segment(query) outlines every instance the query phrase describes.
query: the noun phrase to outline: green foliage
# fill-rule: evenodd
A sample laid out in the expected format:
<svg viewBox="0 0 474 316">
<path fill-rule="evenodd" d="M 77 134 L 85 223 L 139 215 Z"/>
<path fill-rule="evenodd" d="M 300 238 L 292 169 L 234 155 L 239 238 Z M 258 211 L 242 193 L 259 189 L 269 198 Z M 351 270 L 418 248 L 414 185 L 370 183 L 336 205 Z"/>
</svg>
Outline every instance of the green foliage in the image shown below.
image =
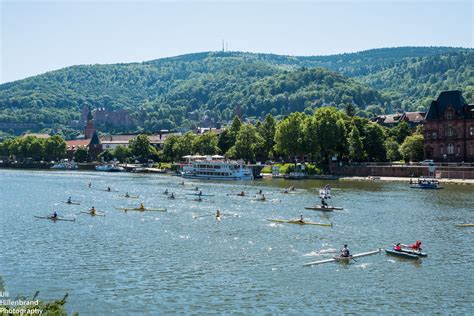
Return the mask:
<svg viewBox="0 0 474 316">
<path fill-rule="evenodd" d="M 286 118 L 278 123 L 276 127 L 275 136 L 275 151 L 284 155 L 289 156 L 300 156 L 306 154 L 305 149 L 303 141 L 304 139 L 304 135 L 302 129 L 302 124 L 305 120 L 306 117 L 303 113 L 297 112 L 291 114 Z"/>
<path fill-rule="evenodd" d="M 423 158 L 423 143 L 424 139 L 422 134 L 415 134 L 411 136 L 408 136 L 400 147 L 399 151 L 405 161 L 421 161 Z"/>
<path fill-rule="evenodd" d="M 273 156 L 273 148 L 275 144 L 274 137 L 275 139 L 276 126 L 276 122 L 274 118 L 271 114 L 267 114 L 267 115 L 264 120 L 259 129 L 257 129 L 259 133 L 263 139 L 263 145 L 264 157 L 262 158 L 266 159 Z"/>
<path fill-rule="evenodd" d="M 114 158 L 121 162 L 128 162 L 129 160 L 133 155 L 131 148 L 126 147 L 122 145 L 119 145 L 113 149 L 112 154 Z"/>
<path fill-rule="evenodd" d="M 349 153 L 349 158 L 355 161 L 361 161 L 364 157 L 364 153 L 362 140 L 361 140 L 358 128 L 354 125 L 353 125 L 348 137 Z"/>
<path fill-rule="evenodd" d="M 469 49 L 434 47 L 402 47 L 398 48 L 370 50 L 358 53 L 328 56 L 294 57 L 233 52 L 229 53 L 201 53 L 161 59 L 142 63 L 74 66 L 13 82 L 0 85 L 0 122 L 38 123 L 37 130 L 65 125 L 79 118 L 81 108 L 85 103 L 110 110 L 128 109 L 138 125 L 131 128 L 153 131 L 183 127 L 191 129 L 206 119 L 215 124 L 233 119 L 236 108 L 240 108 L 243 118 L 257 117 L 262 118 L 267 114 L 287 116 L 296 110 L 311 115 L 318 107 L 330 105 L 346 109 L 349 116 L 356 114 L 368 117 L 375 114 L 409 110 L 423 110 L 444 89 L 462 89 L 467 102 L 474 102 L 473 50 Z M 73 134 L 66 130 L 62 136 L 69 138 Z M 101 126 L 101 130 L 113 130 L 112 126 Z"/>
<path fill-rule="evenodd" d="M 220 150 L 218 146 L 218 137 L 215 133 L 211 132 L 208 132 L 194 137 L 192 145 L 193 151 L 194 152 L 203 155 L 211 155 L 218 154 Z"/>
<path fill-rule="evenodd" d="M 78 162 L 83 162 L 87 161 L 88 157 L 88 150 L 86 147 L 82 147 L 82 146 L 78 148 L 74 154 L 74 160 Z"/>
<path fill-rule="evenodd" d="M 314 115 L 315 131 L 316 132 L 314 136 L 317 141 L 317 148 L 323 160 L 328 159 L 333 155 L 337 153 L 339 148 L 344 147 L 345 143 L 345 128 L 344 119 L 347 119 L 342 112 L 332 107 L 325 107 L 317 110 Z"/>
<path fill-rule="evenodd" d="M 386 157 L 386 150 L 384 145 L 385 137 L 385 133 L 383 127 L 375 123 L 365 125 L 365 137 L 363 141 L 364 145 L 364 149 L 370 161 L 385 161 Z"/>
<path fill-rule="evenodd" d="M 147 135 L 143 134 L 141 134 L 134 138 L 129 141 L 129 145 L 130 151 L 133 156 L 139 160 L 143 162 L 147 160 L 149 157 L 153 150 Z"/>
<path fill-rule="evenodd" d="M 389 138 L 385 141 L 384 145 L 386 150 L 386 159 L 389 161 L 396 161 L 400 160 L 401 157 L 399 151 L 399 143 L 393 138 Z"/>
<path fill-rule="evenodd" d="M 258 134 L 256 128 L 252 125 L 246 124 L 242 125 L 237 135 L 236 140 L 234 147 L 235 153 L 235 157 L 243 159 L 248 162 L 254 160 L 257 152 L 260 146 L 264 141 L 262 137 Z"/>
<path fill-rule="evenodd" d="M 408 123 L 405 121 L 399 123 L 394 127 L 389 130 L 389 134 L 392 138 L 393 136 L 399 144 L 403 143 L 403 142 L 407 136 L 411 135 L 411 132 Z"/>
</svg>

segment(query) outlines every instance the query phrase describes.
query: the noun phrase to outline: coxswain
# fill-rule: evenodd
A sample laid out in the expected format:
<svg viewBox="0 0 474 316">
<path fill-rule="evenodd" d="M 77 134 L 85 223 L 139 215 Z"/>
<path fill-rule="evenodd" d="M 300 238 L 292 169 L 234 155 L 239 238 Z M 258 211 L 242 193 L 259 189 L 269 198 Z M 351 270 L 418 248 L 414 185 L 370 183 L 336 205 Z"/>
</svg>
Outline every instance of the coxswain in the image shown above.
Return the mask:
<svg viewBox="0 0 474 316">
<path fill-rule="evenodd" d="M 394 247 L 393 249 L 396 251 L 402 251 L 401 243 L 397 243 Z"/>
<path fill-rule="evenodd" d="M 140 203 L 139 209 L 141 210 L 145 210 L 144 204 L 142 203 Z"/>
<path fill-rule="evenodd" d="M 58 218 L 58 215 L 56 211 L 54 211 L 53 216 L 52 214 L 51 218 L 54 219 Z"/>
<path fill-rule="evenodd" d="M 344 245 L 343 249 L 341 249 L 340 256 L 343 257 L 350 257 L 350 251 L 347 246 L 347 245 L 348 244 Z"/>
<path fill-rule="evenodd" d="M 94 206 L 92 206 L 92 207 L 89 211 L 90 214 L 92 215 L 96 215 L 96 210 Z"/>
</svg>

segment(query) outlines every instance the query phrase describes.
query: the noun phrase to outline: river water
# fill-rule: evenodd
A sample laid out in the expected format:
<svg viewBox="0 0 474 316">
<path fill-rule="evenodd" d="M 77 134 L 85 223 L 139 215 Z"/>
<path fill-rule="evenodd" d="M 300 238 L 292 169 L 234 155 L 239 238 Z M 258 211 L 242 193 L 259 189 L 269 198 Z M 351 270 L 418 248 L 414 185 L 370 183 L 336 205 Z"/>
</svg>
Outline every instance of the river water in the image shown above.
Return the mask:
<svg viewBox="0 0 474 316">
<path fill-rule="evenodd" d="M 210 182 L 186 181 L 180 186 L 181 178 L 165 175 L 146 175 L 119 173 L 0 170 L 0 275 L 11 298 L 19 294 L 30 296 L 40 290 L 40 299 L 57 299 L 69 292 L 67 310 L 85 315 L 115 314 L 132 315 L 173 313 L 196 314 L 219 313 L 261 314 L 368 313 L 431 313 L 470 314 L 474 306 L 473 248 L 474 228 L 457 228 L 456 223 L 474 222 L 474 186 L 446 185 L 444 189 L 435 191 L 411 189 L 405 183 L 263 180 L 248 182 Z M 419 262 L 388 256 L 384 253 L 360 258 L 350 264 L 330 263 L 304 268 L 303 263 L 331 258 L 346 242 L 353 253 L 382 249 L 395 242 L 411 243 L 421 239 L 428 257 Z M 333 187 L 331 204 L 344 207 L 343 211 L 328 213 L 307 210 L 303 207 L 317 203 L 317 189 L 328 183 Z M 310 221 L 333 223 L 331 227 L 271 223 L 265 219 L 293 219 L 301 214 Z M 115 208 L 136 207 L 141 201 L 148 207 L 167 207 L 169 212 L 123 212 Z M 37 220 L 32 216 L 48 214 L 57 209 L 61 216 L 76 218 L 75 222 Z M 205 194 L 215 194 L 202 202 L 194 201 L 191 190 L 196 186 Z M 75 215 L 92 207 L 105 212 L 106 217 L 92 217 L 86 214 Z M 255 201 L 253 197 L 261 189 L 267 198 L 266 202 Z M 297 188 L 297 194 L 283 194 L 282 189 L 291 185 Z M 69 197 L 82 202 L 81 206 L 61 203 Z M 217 208 L 225 215 L 219 223 L 212 215 Z M 170 200 L 162 193 L 166 189 L 176 194 L 177 200 Z M 141 198 L 128 200 L 120 196 L 126 191 Z M 244 190 L 248 197 L 231 196 Z M 115 192 L 103 191 L 109 185 Z"/>
</svg>

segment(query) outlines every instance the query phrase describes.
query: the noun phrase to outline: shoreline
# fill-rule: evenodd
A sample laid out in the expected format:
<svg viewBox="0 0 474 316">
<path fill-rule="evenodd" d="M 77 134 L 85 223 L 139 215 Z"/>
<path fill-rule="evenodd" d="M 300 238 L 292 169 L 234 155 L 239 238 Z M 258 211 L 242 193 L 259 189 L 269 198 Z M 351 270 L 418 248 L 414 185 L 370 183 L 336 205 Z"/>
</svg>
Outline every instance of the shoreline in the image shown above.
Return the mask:
<svg viewBox="0 0 474 316">
<path fill-rule="evenodd" d="M 365 177 L 357 176 L 334 176 L 330 175 L 324 176 L 309 176 L 305 179 L 301 180 L 325 180 L 348 181 L 372 181 L 395 182 L 405 182 L 409 184 L 410 180 L 417 179 L 417 177 L 394 177 L 372 176 Z M 440 178 L 436 178 L 440 183 L 451 184 L 474 185 L 474 179 Z M 275 178 L 270 174 L 262 174 L 263 178 Z M 277 178 L 284 178 L 282 177 L 274 177 Z"/>
</svg>

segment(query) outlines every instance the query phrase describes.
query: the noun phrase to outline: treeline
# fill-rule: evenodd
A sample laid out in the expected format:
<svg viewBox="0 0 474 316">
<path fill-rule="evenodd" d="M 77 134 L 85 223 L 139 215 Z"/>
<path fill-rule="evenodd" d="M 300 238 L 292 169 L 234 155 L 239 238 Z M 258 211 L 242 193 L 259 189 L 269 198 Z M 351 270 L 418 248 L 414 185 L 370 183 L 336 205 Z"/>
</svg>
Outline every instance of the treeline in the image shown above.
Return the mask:
<svg viewBox="0 0 474 316">
<path fill-rule="evenodd" d="M 48 161 L 59 160 L 66 157 L 67 145 L 63 138 L 57 135 L 45 139 L 32 136 L 12 138 L 7 139 L 0 143 L 0 157 L 11 157 L 21 161 L 27 159 L 31 159 L 34 161 Z"/>
<path fill-rule="evenodd" d="M 348 104 L 355 105 L 359 116 L 369 117 L 378 114 L 414 110 L 423 110 L 444 89 L 462 89 L 468 102 L 474 102 L 473 87 L 473 50 L 437 47 L 409 47 L 373 50 L 358 53 L 327 56 L 297 57 L 233 52 L 201 53 L 161 59 L 142 63 L 76 66 L 70 67 L 10 83 L 0 85 L 0 122 L 29 122 L 67 125 L 69 121 L 79 118 L 81 107 L 86 104 L 111 110 L 124 109 L 130 111 L 136 123 L 131 129 L 135 131 L 157 131 L 163 129 L 192 129 L 201 124 L 215 124 L 232 120 L 236 112 L 246 119 L 263 119 L 269 112 L 278 119 L 296 111 L 312 114 L 316 108 L 330 105 L 341 109 Z"/>
<path fill-rule="evenodd" d="M 222 154 L 229 158 L 240 159 L 247 161 L 265 161 L 269 159 L 277 160 L 296 161 L 308 160 L 325 166 L 334 155 L 339 160 L 356 162 L 365 161 L 394 161 L 402 159 L 407 161 L 423 159 L 423 138 L 421 130 L 411 130 L 406 122 L 402 122 L 393 128 L 386 128 L 365 118 L 349 115 L 344 111 L 331 107 L 325 107 L 317 110 L 311 115 L 299 112 L 292 113 L 278 123 L 269 113 L 264 120 L 255 124 L 243 124 L 236 116 L 230 128 L 217 135 L 211 132 L 198 136 L 188 133 L 181 136 L 172 136 L 165 140 L 164 147 L 162 153 L 162 159 L 170 161 L 182 160 L 183 156 L 191 154 L 211 155 Z"/>
</svg>

